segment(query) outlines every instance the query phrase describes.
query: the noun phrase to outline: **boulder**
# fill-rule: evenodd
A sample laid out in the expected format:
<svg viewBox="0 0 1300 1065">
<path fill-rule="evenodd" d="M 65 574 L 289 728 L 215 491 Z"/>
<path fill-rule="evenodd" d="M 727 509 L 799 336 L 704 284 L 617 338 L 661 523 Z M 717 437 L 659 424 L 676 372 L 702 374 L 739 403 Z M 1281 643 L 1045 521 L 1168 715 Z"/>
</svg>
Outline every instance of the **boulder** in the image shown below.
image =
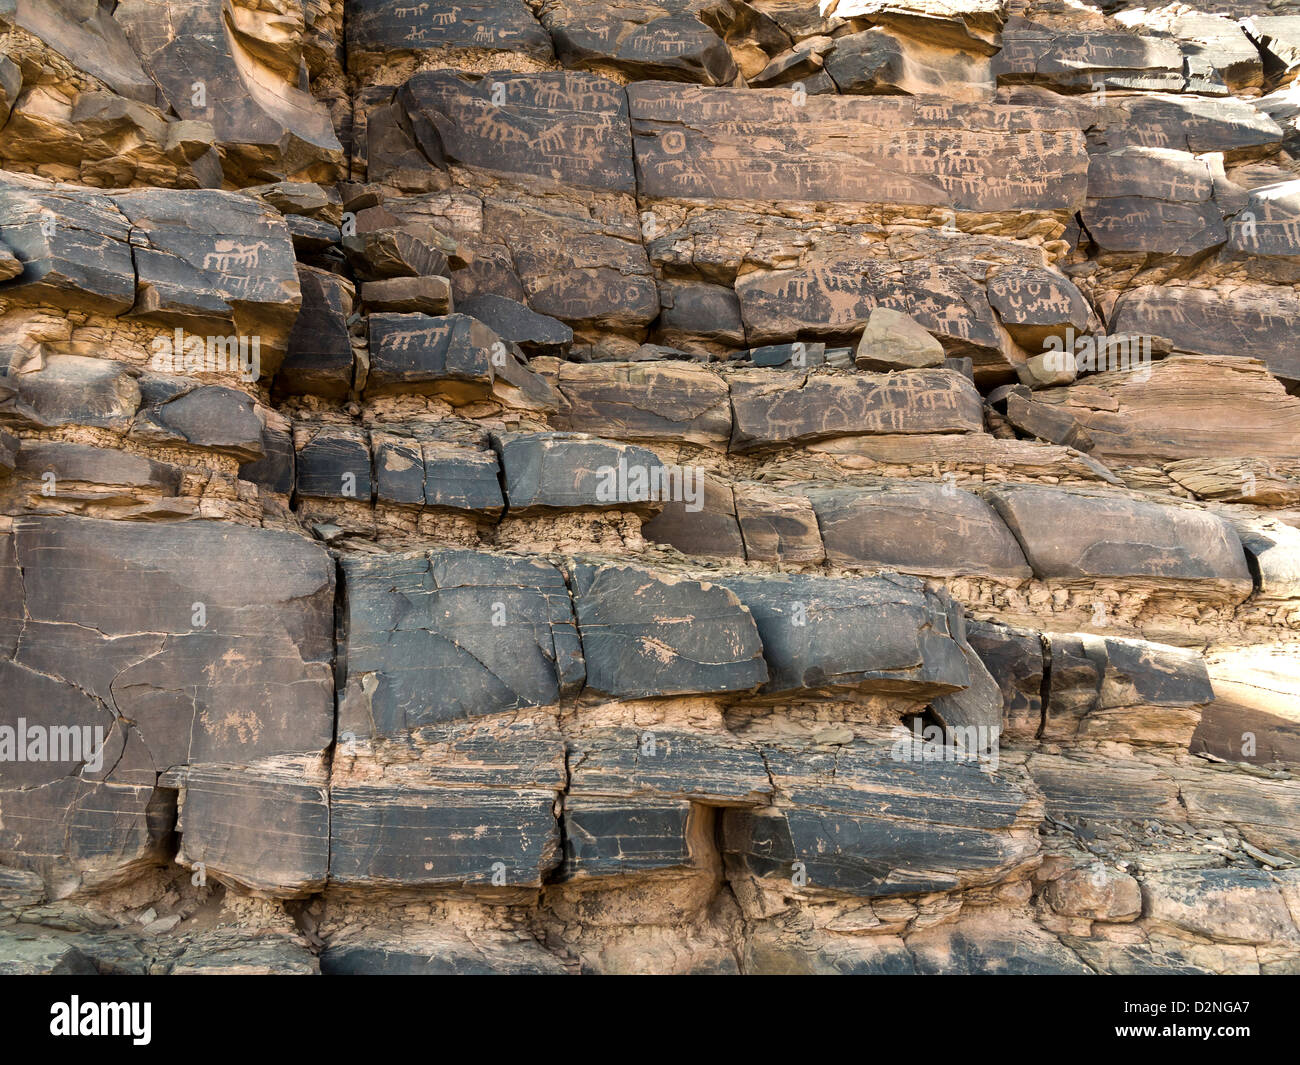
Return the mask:
<svg viewBox="0 0 1300 1065">
<path fill-rule="evenodd" d="M 283 775 L 306 787 L 311 767 L 333 740 L 331 660 L 334 567 L 324 550 L 298 535 L 217 523 L 153 524 L 45 516 L 20 522 L 0 553 L 0 586 L 20 566 L 26 575 L 0 619 L 0 664 L 8 690 L 30 725 L 84 726 L 95 740 L 80 753 L 80 778 L 59 762 L 4 762 L 5 827 L 0 832 L 0 862 L 38 871 L 56 889 L 121 881 L 157 860 L 174 825 L 175 795 L 157 776 L 169 770 L 221 765 L 235 779 L 263 759 L 302 766 Z M 250 839 L 270 830 L 276 819 L 247 792 L 238 792 L 253 805 L 238 814 L 232 791 L 209 807 L 213 820 L 186 832 L 186 846 L 221 848 L 232 824 L 245 825 Z M 296 893 L 306 881 L 244 870 L 273 894 Z M 25 617 L 22 645 L 11 624 Z"/>
<path fill-rule="evenodd" d="M 514 350 L 482 323 L 461 313 L 436 317 L 420 314 L 370 314 L 370 366 L 365 389 L 366 398 L 404 392 L 438 395 L 458 406 L 491 396 L 509 397 L 509 402 L 552 409 L 559 404 L 553 388 L 531 371 Z"/>
<path fill-rule="evenodd" d="M 1300 16 L 1294 15 L 1252 15 L 1242 22 L 1242 28 L 1262 54 L 1269 77 L 1285 83 L 1294 80 L 1296 72 L 1300 70 Z"/>
<path fill-rule="evenodd" d="M 669 545 L 686 554 L 720 558 L 746 558 L 746 547 L 737 518 L 737 505 L 731 485 L 705 474 L 700 468 L 677 467 L 673 474 L 684 489 L 665 502 L 661 511 L 642 525 L 642 535 L 652 542 Z"/>
<path fill-rule="evenodd" d="M 566 67 L 598 71 L 615 71 L 633 80 L 659 79 L 717 85 L 732 84 L 738 72 L 730 50 L 719 35 L 737 17 L 739 5 L 697 0 L 668 0 L 651 13 L 635 3 L 610 3 L 587 0 L 565 0 L 548 6 L 541 15 L 542 24 L 552 37 L 558 60 Z"/>
<path fill-rule="evenodd" d="M 1261 360 L 1274 375 L 1290 386 L 1300 383 L 1300 356 L 1288 342 L 1288 324 L 1300 311 L 1300 298 L 1272 287 L 1243 285 L 1227 296 L 1213 290 L 1143 286 L 1128 290 L 1117 302 L 1113 314 L 1112 332 L 1169 337 L 1176 350 L 1221 357 L 1246 357 Z"/>
<path fill-rule="evenodd" d="M 295 430 L 296 471 L 295 491 L 299 496 L 334 499 L 354 499 L 369 504 L 374 490 L 369 438 L 363 430 L 328 425 L 318 427 L 300 426 Z"/>
<path fill-rule="evenodd" d="M 1098 862 L 1092 869 L 1072 869 L 1049 883 L 1044 891 L 1044 898 L 1055 913 L 1070 917 L 1080 917 L 1111 922 L 1131 921 L 1142 913 L 1142 897 L 1140 883 L 1132 877 L 1108 868 Z"/>
<path fill-rule="evenodd" d="M 879 372 L 942 366 L 945 357 L 942 345 L 906 314 L 883 307 L 876 307 L 871 313 L 856 350 L 855 363 L 859 368 Z"/>
<path fill-rule="evenodd" d="M 677 799 L 728 805 L 764 805 L 771 797 L 772 787 L 758 747 L 736 742 L 730 737 L 656 727 L 652 729 L 598 729 L 584 733 L 570 753 L 570 794 L 576 796 L 617 796 L 658 800 Z"/>
<path fill-rule="evenodd" d="M 448 71 L 422 72 L 410 78 L 399 91 L 398 98 L 412 124 L 417 144 L 433 166 L 464 165 L 521 181 L 534 178 L 580 188 L 632 193 L 636 190 L 625 98 L 617 84 L 588 74 L 565 71 L 517 74 L 502 70 L 475 82 Z"/>
<path fill-rule="evenodd" d="M 505 296 L 486 293 L 462 303 L 460 310 L 484 323 L 506 342 L 516 344 L 528 355 L 565 355 L 573 342 L 573 329 L 558 320 L 535 312 L 523 304 Z"/>
<path fill-rule="evenodd" d="M 1281 891 L 1267 871 L 1247 869 L 1213 869 L 1179 870 L 1175 869 L 1149 873 L 1142 880 L 1143 909 L 1151 926 L 1177 929 L 1221 942 L 1255 944 L 1300 943 L 1300 937 Z"/>
<path fill-rule="evenodd" d="M 176 859 L 183 865 L 202 868 L 205 875 L 263 896 L 290 898 L 311 894 L 324 888 L 330 860 L 329 834 L 330 806 L 323 781 L 304 781 L 300 774 L 221 767 L 195 766 L 173 770 L 161 779 L 164 786 L 180 789 L 178 826 L 183 842 Z"/>
<path fill-rule="evenodd" d="M 825 551 L 815 511 L 806 496 L 778 492 L 758 486 L 746 485 L 735 490 L 735 510 L 744 544 L 745 557 L 752 561 L 818 563 L 825 559 Z"/>
<path fill-rule="evenodd" d="M 1041 439 L 1085 450 L 1107 464 L 1135 466 L 1220 459 L 1232 466 L 1231 483 L 1238 492 L 1250 487 L 1249 471 L 1239 464 L 1254 458 L 1279 460 L 1294 453 L 1293 441 L 1300 430 L 1300 402 L 1258 361 L 1226 355 L 1213 357 L 1174 356 L 1126 370 L 1119 369 L 1086 377 L 1072 385 L 1007 396 L 1006 415 L 1011 424 Z M 1274 476 L 1259 472 L 1253 490 L 1264 490 Z"/>
<path fill-rule="evenodd" d="M 124 430 L 131 424 L 142 403 L 141 387 L 121 363 L 75 355 L 58 355 L 46 359 L 38 371 L 10 375 L 7 380 L 25 409 L 23 421 L 41 427 L 70 424 Z"/>
<path fill-rule="evenodd" d="M 362 285 L 361 295 L 362 301 L 372 312 L 402 313 L 421 313 L 434 316 L 452 313 L 452 292 L 450 279 L 440 276 L 420 277 L 401 277 L 369 282 Z"/>
<path fill-rule="evenodd" d="M 930 35 L 923 39 L 882 26 L 874 26 L 861 32 L 841 35 L 834 39 L 834 48 L 825 56 L 825 69 L 840 93 L 847 95 L 942 95 L 950 99 L 971 102 L 991 99 L 994 87 L 991 66 L 983 55 L 944 47 Z"/>
<path fill-rule="evenodd" d="M 395 279 L 446 275 L 450 267 L 443 245 L 446 240 L 431 226 L 406 225 L 367 229 L 343 237 L 342 247 L 354 271 L 363 281 L 372 282 Z"/>
<path fill-rule="evenodd" d="M 364 940 L 330 944 L 321 952 L 320 967 L 323 975 L 564 975 L 567 971 L 561 962 L 533 940 L 525 939 L 485 945 L 481 936 L 472 942 L 464 936 L 450 936 L 430 942 L 422 942 L 417 950 L 408 938 L 400 942 Z"/>
<path fill-rule="evenodd" d="M 560 829 L 554 812 L 555 792 L 511 789 L 506 787 L 400 788 L 366 785 L 333 785 L 330 796 L 330 881 L 343 887 L 492 888 L 537 887 L 560 860 Z"/>
<path fill-rule="evenodd" d="M 302 301 L 300 312 L 288 339 L 288 351 L 275 380 L 276 389 L 289 394 L 313 394 L 329 399 L 341 399 L 351 390 L 354 374 L 354 355 L 348 323 L 354 305 L 355 291 L 353 284 L 336 274 L 305 265 L 298 265 L 298 272 Z"/>
<path fill-rule="evenodd" d="M 1038 632 L 997 623 L 970 620 L 966 625 L 967 641 L 995 680 L 1001 693 L 1003 734 L 1018 739 L 1036 739 L 1042 723 L 1044 705 L 1043 690 L 1046 665 L 1043 640 Z"/>
<path fill-rule="evenodd" d="M 566 800 L 563 814 L 564 834 L 564 859 L 557 875 L 561 881 L 640 874 L 685 868 L 692 864 L 690 841 L 693 808 L 690 803 L 665 800 L 615 800 L 595 798 L 573 798 Z"/>
<path fill-rule="evenodd" d="M 1060 91 L 1088 92 L 1100 85 L 1109 90 L 1181 92 L 1187 88 L 1182 52 L 1177 43 L 1167 39 L 1104 31 L 1063 32 L 1023 18 L 1010 18 L 1003 29 L 1003 48 L 992 64 L 999 84 L 1042 84 Z"/>
</svg>

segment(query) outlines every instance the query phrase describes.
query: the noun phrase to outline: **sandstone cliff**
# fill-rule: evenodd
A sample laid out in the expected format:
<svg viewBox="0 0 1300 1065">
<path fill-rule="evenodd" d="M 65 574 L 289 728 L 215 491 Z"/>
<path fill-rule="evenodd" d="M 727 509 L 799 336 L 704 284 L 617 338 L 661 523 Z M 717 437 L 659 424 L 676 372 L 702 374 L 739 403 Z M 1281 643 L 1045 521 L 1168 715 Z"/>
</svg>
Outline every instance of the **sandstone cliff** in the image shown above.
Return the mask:
<svg viewBox="0 0 1300 1065">
<path fill-rule="evenodd" d="M 1300 276 L 1300 3 L 1247 0 L 1206 8 L 1015 0 L 0 0 L 0 973 L 1300 973 Z"/>
</svg>

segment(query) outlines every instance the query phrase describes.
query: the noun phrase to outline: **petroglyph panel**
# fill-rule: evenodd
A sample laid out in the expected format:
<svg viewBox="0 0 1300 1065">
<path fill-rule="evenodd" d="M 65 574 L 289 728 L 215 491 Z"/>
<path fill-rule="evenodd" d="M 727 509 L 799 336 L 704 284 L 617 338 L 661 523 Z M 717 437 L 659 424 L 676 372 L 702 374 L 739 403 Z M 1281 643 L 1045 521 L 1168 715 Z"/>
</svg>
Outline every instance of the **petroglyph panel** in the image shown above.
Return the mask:
<svg viewBox="0 0 1300 1065">
<path fill-rule="evenodd" d="M 347 0 L 349 57 L 352 62 L 373 65 L 384 57 L 398 53 L 460 49 L 521 54 L 543 62 L 553 57 L 550 38 L 521 0 Z"/>
<path fill-rule="evenodd" d="M 1085 138 L 1068 111 L 1055 108 L 952 103 L 936 97 L 889 99 L 816 95 L 797 105 L 787 89 L 741 90 L 637 82 L 627 88 L 639 187 L 643 197 L 748 201 L 811 201 L 945 206 L 962 211 L 1069 211 L 1081 204 L 1086 182 Z"/>
<path fill-rule="evenodd" d="M 626 100 L 619 85 L 592 75 L 569 72 L 516 75 L 504 71 L 487 73 L 475 83 L 448 71 L 415 74 L 397 93 L 422 151 L 437 165 L 457 164 L 504 175 L 593 189 L 635 192 Z"/>
<path fill-rule="evenodd" d="M 1300 315 L 1300 296 L 1273 286 L 1240 286 L 1229 294 L 1211 290 L 1142 286 L 1123 295 L 1116 304 L 1112 332 L 1171 338 L 1176 350 L 1208 355 L 1249 357 L 1262 360 L 1273 374 L 1290 385 L 1300 383 L 1300 347 L 1295 338 Z"/>
<path fill-rule="evenodd" d="M 809 376 L 802 382 L 782 380 L 763 370 L 737 374 L 730 380 L 734 421 L 732 448 L 737 451 L 844 436 L 869 434 L 979 432 L 984 428 L 979 393 L 967 378 L 951 370 L 914 370 L 895 374 L 861 374 L 853 376 Z"/>
</svg>

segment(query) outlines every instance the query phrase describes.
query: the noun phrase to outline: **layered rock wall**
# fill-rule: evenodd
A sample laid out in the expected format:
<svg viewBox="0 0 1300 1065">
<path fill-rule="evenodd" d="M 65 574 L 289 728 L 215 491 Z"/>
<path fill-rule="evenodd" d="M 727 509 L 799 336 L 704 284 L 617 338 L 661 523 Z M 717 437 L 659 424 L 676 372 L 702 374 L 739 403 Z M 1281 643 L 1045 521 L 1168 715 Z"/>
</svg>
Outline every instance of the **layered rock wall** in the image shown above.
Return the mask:
<svg viewBox="0 0 1300 1065">
<path fill-rule="evenodd" d="M 244 2 L 17 0 L 0 8 L 0 972 L 1289 973 L 1300 967 L 1300 255 L 1300 8 L 1243 4 L 1221 12 L 989 0 L 662 0 L 650 5 L 562 0 Z"/>
</svg>

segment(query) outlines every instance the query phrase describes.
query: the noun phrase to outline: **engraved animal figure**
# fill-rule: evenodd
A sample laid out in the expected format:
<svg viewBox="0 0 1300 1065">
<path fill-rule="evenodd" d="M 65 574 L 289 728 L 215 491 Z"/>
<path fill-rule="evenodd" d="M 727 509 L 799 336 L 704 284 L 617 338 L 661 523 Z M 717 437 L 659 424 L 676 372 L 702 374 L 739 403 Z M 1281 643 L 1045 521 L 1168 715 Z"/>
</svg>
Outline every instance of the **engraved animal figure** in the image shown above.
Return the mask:
<svg viewBox="0 0 1300 1065">
<path fill-rule="evenodd" d="M 215 245 L 215 250 L 204 255 L 202 269 L 223 272 L 240 269 L 249 270 L 259 266 L 260 253 L 264 246 L 262 243 L 244 245 L 232 240 L 218 240 Z"/>
</svg>

